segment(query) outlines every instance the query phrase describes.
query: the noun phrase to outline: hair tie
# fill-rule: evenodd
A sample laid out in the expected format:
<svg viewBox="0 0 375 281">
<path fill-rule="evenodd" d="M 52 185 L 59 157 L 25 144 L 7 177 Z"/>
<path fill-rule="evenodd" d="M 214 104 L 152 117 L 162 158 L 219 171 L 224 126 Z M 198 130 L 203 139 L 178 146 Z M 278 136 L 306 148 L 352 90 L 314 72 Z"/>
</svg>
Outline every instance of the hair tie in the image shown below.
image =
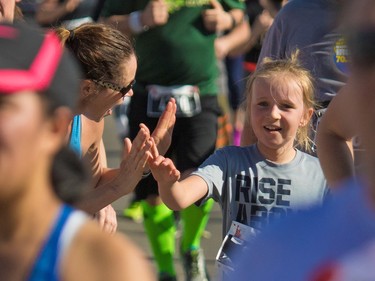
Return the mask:
<svg viewBox="0 0 375 281">
<path fill-rule="evenodd" d="M 69 30 L 69 36 L 67 40 L 68 41 L 72 41 L 74 38 L 75 34 L 73 30 Z"/>
</svg>

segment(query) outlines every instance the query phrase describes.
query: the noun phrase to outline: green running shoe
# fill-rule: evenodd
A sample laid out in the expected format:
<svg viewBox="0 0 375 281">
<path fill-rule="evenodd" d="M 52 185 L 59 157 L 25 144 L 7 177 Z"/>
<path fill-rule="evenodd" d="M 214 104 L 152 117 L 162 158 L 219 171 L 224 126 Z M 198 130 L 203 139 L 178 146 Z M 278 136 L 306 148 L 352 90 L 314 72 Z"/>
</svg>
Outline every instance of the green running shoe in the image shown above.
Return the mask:
<svg viewBox="0 0 375 281">
<path fill-rule="evenodd" d="M 137 223 L 142 223 L 143 221 L 143 211 L 142 206 L 140 201 L 133 201 L 128 207 L 123 210 L 123 215 L 124 217 L 132 220 Z"/>
</svg>

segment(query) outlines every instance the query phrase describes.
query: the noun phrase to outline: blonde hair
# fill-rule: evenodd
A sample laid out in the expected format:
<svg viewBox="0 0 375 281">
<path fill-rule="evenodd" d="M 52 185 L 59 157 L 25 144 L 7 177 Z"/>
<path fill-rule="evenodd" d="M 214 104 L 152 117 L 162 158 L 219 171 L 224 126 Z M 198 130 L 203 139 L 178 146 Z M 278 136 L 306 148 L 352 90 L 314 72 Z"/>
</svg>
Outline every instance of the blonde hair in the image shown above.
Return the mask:
<svg viewBox="0 0 375 281">
<path fill-rule="evenodd" d="M 264 58 L 262 62 L 257 67 L 256 71 L 249 76 L 246 86 L 247 100 L 246 105 L 251 98 L 253 93 L 253 85 L 256 79 L 261 78 L 268 79 L 273 77 L 277 77 L 283 74 L 297 83 L 302 91 L 304 108 L 305 108 L 305 113 L 308 109 L 317 107 L 314 98 L 315 89 L 314 80 L 310 72 L 300 64 L 298 58 L 299 52 L 298 48 L 291 56 L 290 58 L 274 60 L 270 58 Z M 302 126 L 298 129 L 295 141 L 296 146 L 305 151 L 311 151 L 313 142 L 311 140 L 309 136 L 309 130 L 311 126 L 311 118 L 304 126 Z M 250 113 L 250 108 L 248 108 L 248 112 Z"/>
</svg>

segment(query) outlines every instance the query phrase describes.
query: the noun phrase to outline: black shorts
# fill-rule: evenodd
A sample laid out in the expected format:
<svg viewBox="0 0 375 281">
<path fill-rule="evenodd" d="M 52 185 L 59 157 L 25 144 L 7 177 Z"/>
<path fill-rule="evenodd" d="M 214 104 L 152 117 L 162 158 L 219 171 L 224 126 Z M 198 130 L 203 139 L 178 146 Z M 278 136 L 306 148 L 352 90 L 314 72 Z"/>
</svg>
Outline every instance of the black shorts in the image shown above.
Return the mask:
<svg viewBox="0 0 375 281">
<path fill-rule="evenodd" d="M 198 167 L 204 160 L 214 152 L 217 135 L 217 121 L 218 117 L 221 113 L 221 109 L 218 102 L 217 96 L 209 96 L 205 97 L 201 97 L 201 103 L 202 109 L 201 113 L 189 118 L 177 118 L 173 133 L 171 145 L 165 157 L 171 158 L 178 169 L 182 172 L 189 169 Z M 154 118 L 148 117 L 146 113 L 147 105 L 147 93 L 142 92 L 135 92 L 131 99 L 129 107 L 129 116 L 130 138 L 133 139 L 137 134 L 139 130 L 139 124 L 144 123 L 152 132 L 158 122 L 158 118 Z M 158 194 L 157 184 L 151 175 L 139 183 L 136 189 L 136 195 L 137 199 L 144 199 L 153 194 Z"/>
</svg>

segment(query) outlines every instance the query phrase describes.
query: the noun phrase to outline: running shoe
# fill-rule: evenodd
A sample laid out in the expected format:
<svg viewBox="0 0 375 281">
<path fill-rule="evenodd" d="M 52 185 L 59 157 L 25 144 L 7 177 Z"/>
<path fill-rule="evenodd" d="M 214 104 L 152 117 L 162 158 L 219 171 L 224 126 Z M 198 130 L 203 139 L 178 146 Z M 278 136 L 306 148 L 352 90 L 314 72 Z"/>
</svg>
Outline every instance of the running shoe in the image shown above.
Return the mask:
<svg viewBox="0 0 375 281">
<path fill-rule="evenodd" d="M 143 211 L 142 206 L 140 201 L 133 201 L 128 207 L 123 210 L 123 216 L 126 218 L 132 219 L 134 222 L 139 223 L 143 222 Z"/>
<path fill-rule="evenodd" d="M 186 279 L 186 281 L 209 281 L 209 278 L 207 273 L 204 255 L 202 249 L 198 249 L 196 250 L 189 251 L 187 252 L 182 254 L 181 257 L 185 273 Z"/>
</svg>

